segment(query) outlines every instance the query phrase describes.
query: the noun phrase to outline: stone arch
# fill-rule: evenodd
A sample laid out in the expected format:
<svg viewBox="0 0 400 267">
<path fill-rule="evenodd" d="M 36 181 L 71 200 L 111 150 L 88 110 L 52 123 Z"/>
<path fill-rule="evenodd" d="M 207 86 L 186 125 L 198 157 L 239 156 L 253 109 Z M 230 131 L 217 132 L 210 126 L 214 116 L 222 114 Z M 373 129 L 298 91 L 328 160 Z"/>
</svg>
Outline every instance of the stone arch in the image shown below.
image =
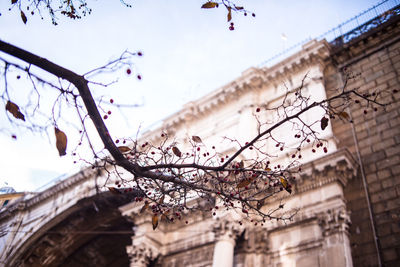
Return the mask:
<svg viewBox="0 0 400 267">
<path fill-rule="evenodd" d="M 121 194 L 117 195 L 110 192 L 102 192 L 102 193 L 89 197 L 81 199 L 74 205 L 54 218 L 36 232 L 13 253 L 12 252 L 4 266 L 31 266 L 29 267 L 41 266 L 129 266 L 129 259 L 126 253 L 125 247 L 131 243 L 131 240 L 133 223 L 126 220 L 117 208 L 133 200 L 131 194 Z"/>
</svg>

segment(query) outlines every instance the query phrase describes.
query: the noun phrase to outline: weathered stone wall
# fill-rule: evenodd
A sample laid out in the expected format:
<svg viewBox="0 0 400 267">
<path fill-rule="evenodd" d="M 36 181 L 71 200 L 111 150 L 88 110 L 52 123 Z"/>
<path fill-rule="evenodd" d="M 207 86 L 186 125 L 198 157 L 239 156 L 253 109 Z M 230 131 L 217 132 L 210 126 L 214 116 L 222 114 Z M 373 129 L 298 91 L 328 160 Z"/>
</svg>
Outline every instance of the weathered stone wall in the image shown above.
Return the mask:
<svg viewBox="0 0 400 267">
<path fill-rule="evenodd" d="M 144 140 L 156 143 L 162 131 L 167 131 L 171 136 L 175 136 L 184 150 L 183 138 L 196 134 L 201 136 L 206 143 L 216 144 L 222 152 L 228 154 L 235 150 L 235 145 L 222 143 L 219 138 L 225 135 L 237 138 L 242 144 L 257 132 L 253 114 L 255 105 L 265 107 L 278 103 L 286 89 L 282 84 L 286 81 L 290 90 L 297 89 L 307 71 L 310 79 L 304 87 L 311 96 L 316 99 L 334 94 L 337 89 L 343 86 L 346 72 L 357 76 L 349 81 L 346 88 L 359 88 L 361 92 L 371 94 L 375 91 L 388 91 L 387 99 L 396 102 L 385 108 L 354 103 L 348 112 L 355 123 L 344 122 L 338 119 L 332 120 L 323 137 L 329 140 L 329 153 L 310 153 L 311 146 L 303 149 L 303 171 L 294 187 L 294 194 L 280 193 L 266 203 L 263 209 L 272 209 L 284 201 L 285 211 L 299 210 L 291 223 L 269 221 L 262 227 L 247 224 L 240 229 L 233 228 L 233 217 L 227 219 L 225 215 L 197 214 L 186 214 L 188 222 L 180 221 L 170 224 L 162 222 L 156 231 L 152 231 L 151 214 L 139 214 L 141 207 L 132 202 L 120 208 L 121 213 L 135 222 L 135 233 L 127 250 L 132 266 L 218 266 L 222 262 L 228 266 L 377 266 L 379 255 L 386 266 L 400 266 L 400 256 L 400 93 L 394 95 L 392 90 L 400 90 L 400 35 L 399 18 L 390 21 L 339 47 L 332 47 L 325 41 L 314 40 L 304 45 L 302 50 L 270 68 L 251 68 L 236 80 L 200 99 L 189 103 L 179 112 L 166 119 L 161 128 L 143 135 Z M 26 202 L 20 209 L 9 210 L 10 214 L 0 213 L 0 222 L 3 228 L 13 226 L 19 234 L 0 237 L 5 241 L 0 244 L 0 260 L 12 262 L 23 259 L 29 259 L 36 255 L 35 246 L 53 241 L 45 236 L 55 229 L 68 230 L 73 219 L 65 219 L 71 206 L 80 209 L 77 196 L 87 199 L 96 193 L 96 186 L 93 179 L 80 179 L 72 177 L 65 181 Z M 66 255 L 92 254 L 88 259 L 96 256 L 97 249 L 109 241 L 100 240 L 93 245 Z M 36 260 L 44 266 L 43 261 L 54 263 L 61 260 L 56 250 L 48 250 L 47 254 L 41 253 L 44 261 Z M 71 239 L 71 248 L 84 240 L 70 234 L 65 237 Z M 82 226 L 92 225 L 94 230 L 100 222 L 93 217 L 92 224 L 74 224 L 76 229 Z M 373 225 L 377 226 L 379 254 L 374 243 Z M 292 136 L 289 130 L 279 136 L 289 143 Z M 278 151 L 276 162 L 284 161 L 286 156 Z M 368 199 L 371 203 L 373 220 L 369 218 Z M 367 178 L 368 192 L 364 192 L 363 177 Z M 319 120 L 323 114 L 316 112 L 311 119 Z M 347 210 L 351 211 L 352 226 L 348 229 L 349 221 Z M 63 262 L 67 265 L 76 263 L 70 258 Z M 19 233 L 19 226 L 25 221 L 23 232 Z M 10 213 L 25 216 L 22 220 Z M 43 214 L 48 218 L 37 223 Z M 35 236 L 35 232 L 45 237 L 41 238 Z M 60 239 L 57 243 L 68 243 Z M 270 143 L 270 151 L 275 148 Z M 51 246 L 38 246 L 45 249 Z M 361 161 L 357 163 L 359 153 Z M 54 218 L 60 219 L 56 224 Z"/>
<path fill-rule="evenodd" d="M 362 93 L 372 94 L 376 91 L 386 90 L 391 93 L 384 99 L 396 102 L 385 109 L 376 105 L 366 108 L 364 103 L 351 105 L 350 113 L 354 122 L 353 125 L 336 120 L 332 120 L 334 134 L 337 139 L 338 148 L 348 148 L 357 159 L 357 148 L 354 142 L 357 142 L 366 179 L 380 248 L 382 260 L 386 266 L 399 266 L 400 262 L 400 121 L 400 93 L 393 93 L 393 90 L 400 90 L 400 25 L 398 19 L 379 27 L 367 33 L 346 45 L 332 49 L 330 63 L 326 66 L 324 76 L 328 95 L 334 93 L 334 90 L 343 86 L 345 73 L 351 72 L 358 77 L 349 81 L 347 87 L 352 88 L 358 87 Z M 348 209 L 352 211 L 351 219 L 353 224 L 350 229 L 353 260 L 355 266 L 377 266 L 377 255 L 369 215 L 366 197 L 364 191 L 361 170 L 358 177 L 346 186 L 345 195 L 348 202 Z M 355 131 L 355 140 L 352 131 L 353 126 Z"/>
</svg>

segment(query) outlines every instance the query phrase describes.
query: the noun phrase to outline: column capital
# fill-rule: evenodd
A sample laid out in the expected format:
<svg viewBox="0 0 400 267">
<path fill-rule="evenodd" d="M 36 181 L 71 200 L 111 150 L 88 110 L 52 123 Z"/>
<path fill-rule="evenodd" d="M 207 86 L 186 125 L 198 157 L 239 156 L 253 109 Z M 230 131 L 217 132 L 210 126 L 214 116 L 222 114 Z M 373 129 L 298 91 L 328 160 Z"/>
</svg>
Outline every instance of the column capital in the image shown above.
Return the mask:
<svg viewBox="0 0 400 267">
<path fill-rule="evenodd" d="M 127 246 L 126 249 L 128 255 L 131 260 L 131 266 L 142 267 L 140 266 L 147 267 L 150 262 L 150 261 L 155 259 L 161 254 L 153 248 L 145 244 L 140 244 L 142 245 L 135 245 Z"/>
<path fill-rule="evenodd" d="M 237 237 L 237 236 L 243 232 L 243 227 L 240 226 L 236 221 L 228 219 L 218 218 L 217 218 L 216 222 L 213 227 L 213 232 L 215 233 L 215 237 L 216 241 L 224 240 L 229 241 L 230 241 L 234 244 Z"/>
<path fill-rule="evenodd" d="M 323 235 L 326 236 L 336 233 L 341 232 L 348 234 L 348 230 L 351 224 L 350 214 L 351 213 L 344 208 L 346 207 L 340 207 L 336 208 L 332 208 L 320 213 L 317 215 L 318 219 L 318 222 L 323 232 Z"/>
<path fill-rule="evenodd" d="M 269 244 L 268 233 L 266 229 L 264 228 L 249 227 L 245 229 L 244 239 L 244 243 L 242 247 L 243 250 L 248 253 L 265 253 L 267 252 L 269 248 Z"/>
</svg>

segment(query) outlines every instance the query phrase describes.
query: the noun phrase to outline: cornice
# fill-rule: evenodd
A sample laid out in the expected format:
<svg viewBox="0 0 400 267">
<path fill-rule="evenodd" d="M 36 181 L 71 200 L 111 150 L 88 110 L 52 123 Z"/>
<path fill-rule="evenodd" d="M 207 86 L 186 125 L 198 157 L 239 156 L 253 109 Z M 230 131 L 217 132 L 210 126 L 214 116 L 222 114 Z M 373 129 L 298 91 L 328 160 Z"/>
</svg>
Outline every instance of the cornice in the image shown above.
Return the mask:
<svg viewBox="0 0 400 267">
<path fill-rule="evenodd" d="M 325 59 L 329 57 L 329 44 L 324 40 L 319 41 L 315 40 L 311 41 L 302 46 L 302 50 L 298 52 L 278 63 L 270 67 L 252 67 L 244 71 L 240 77 L 216 90 L 204 96 L 197 100 L 185 104 L 181 110 L 163 120 L 162 124 L 158 129 L 145 133 L 146 139 L 152 139 L 151 136 L 156 135 L 164 129 L 176 129 L 184 123 L 198 118 L 204 116 L 229 103 L 235 101 L 242 95 L 254 90 L 259 90 L 269 84 L 275 84 L 282 83 L 282 80 L 287 78 L 295 74 L 300 70 L 307 68 L 313 65 L 324 65 Z"/>
<path fill-rule="evenodd" d="M 311 176 L 318 175 L 316 176 L 326 175 L 331 169 L 335 170 L 335 174 L 342 175 L 337 177 L 345 186 L 347 182 L 347 179 L 351 179 L 352 177 L 356 176 L 358 168 L 358 164 L 352 155 L 345 147 L 336 151 L 325 156 L 321 157 L 309 162 L 302 165 L 302 170 L 298 182 L 309 179 Z"/>
<path fill-rule="evenodd" d="M 84 181 L 92 177 L 93 177 L 93 171 L 90 169 L 85 169 L 72 176 L 41 192 L 30 198 L 26 199 L 22 199 L 18 201 L 0 213 L 0 220 L 4 219 L 19 211 L 28 209 L 37 204 L 57 195 L 64 190 Z"/>
<path fill-rule="evenodd" d="M 309 162 L 301 165 L 301 172 L 295 171 L 295 182 L 293 180 L 294 192 L 290 195 L 283 191 L 270 197 L 268 202 L 271 203 L 291 198 L 296 195 L 320 188 L 324 186 L 338 181 L 343 187 L 347 184 L 348 180 L 353 179 L 357 174 L 359 166 L 357 162 L 348 150 L 344 148 Z"/>
</svg>

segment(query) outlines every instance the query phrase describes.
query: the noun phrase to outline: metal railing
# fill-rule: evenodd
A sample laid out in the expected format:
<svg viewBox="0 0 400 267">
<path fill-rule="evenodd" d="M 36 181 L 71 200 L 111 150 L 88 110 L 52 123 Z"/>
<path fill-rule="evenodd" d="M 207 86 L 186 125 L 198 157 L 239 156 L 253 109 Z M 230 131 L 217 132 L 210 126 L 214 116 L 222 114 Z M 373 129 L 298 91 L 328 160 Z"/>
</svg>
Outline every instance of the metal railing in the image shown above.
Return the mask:
<svg viewBox="0 0 400 267">
<path fill-rule="evenodd" d="M 400 0 L 384 0 L 366 10 L 354 17 L 344 22 L 322 34 L 314 38 L 308 38 L 271 57 L 260 64 L 260 67 L 270 66 L 271 65 L 295 52 L 296 50 L 300 50 L 301 46 L 312 39 L 320 40 L 325 39 L 333 45 L 336 46 L 342 45 L 378 26 L 387 21 L 391 18 L 400 14 Z"/>
</svg>

